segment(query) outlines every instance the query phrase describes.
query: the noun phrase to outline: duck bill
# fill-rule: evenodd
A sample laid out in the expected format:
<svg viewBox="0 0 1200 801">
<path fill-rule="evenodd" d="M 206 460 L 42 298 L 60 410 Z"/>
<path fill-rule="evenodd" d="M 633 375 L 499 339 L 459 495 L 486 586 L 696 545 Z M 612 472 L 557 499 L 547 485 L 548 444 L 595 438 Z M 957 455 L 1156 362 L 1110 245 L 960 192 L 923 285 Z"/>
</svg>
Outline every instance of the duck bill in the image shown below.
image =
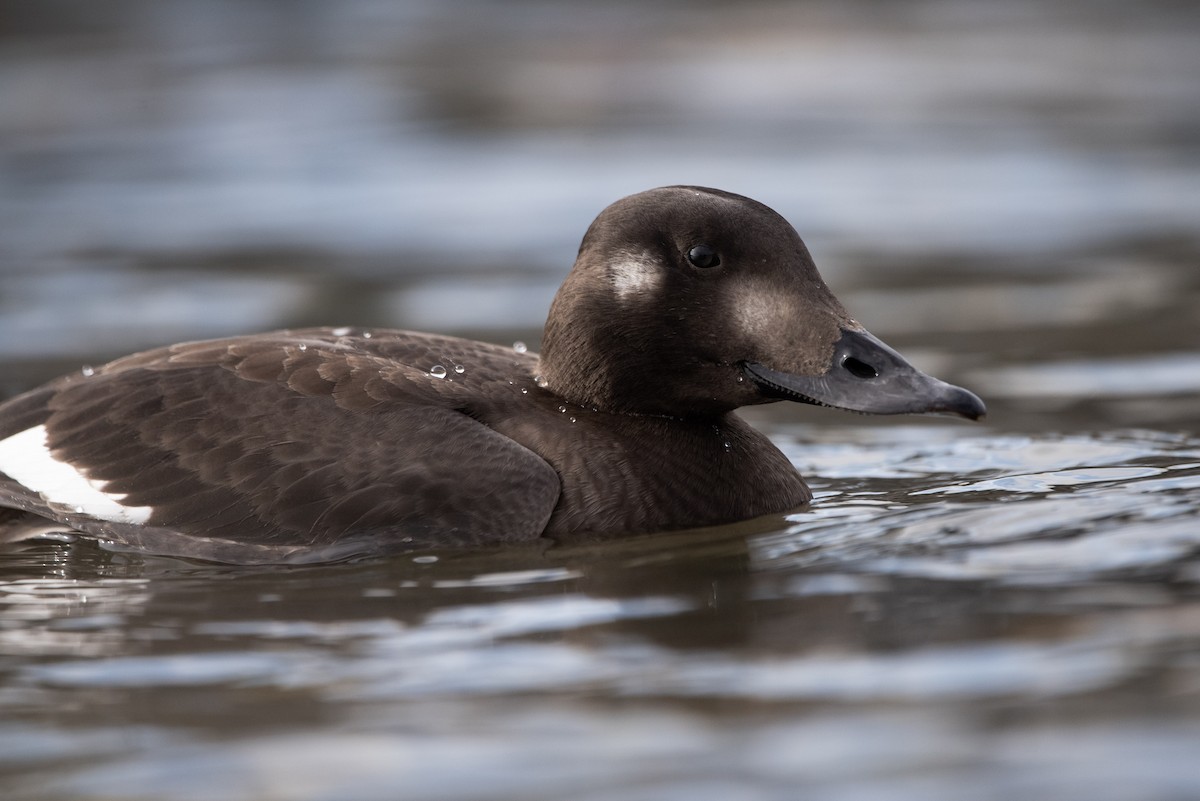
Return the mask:
<svg viewBox="0 0 1200 801">
<path fill-rule="evenodd" d="M 967 390 L 944 382 L 923 373 L 912 366 L 897 352 L 865 330 L 843 329 L 828 370 L 819 376 L 800 375 L 779 371 L 758 362 L 746 362 L 743 366 L 746 373 L 767 396 L 870 414 L 932 413 L 954 415 L 977 421 L 986 414 L 986 407 L 979 397 Z"/>
</svg>

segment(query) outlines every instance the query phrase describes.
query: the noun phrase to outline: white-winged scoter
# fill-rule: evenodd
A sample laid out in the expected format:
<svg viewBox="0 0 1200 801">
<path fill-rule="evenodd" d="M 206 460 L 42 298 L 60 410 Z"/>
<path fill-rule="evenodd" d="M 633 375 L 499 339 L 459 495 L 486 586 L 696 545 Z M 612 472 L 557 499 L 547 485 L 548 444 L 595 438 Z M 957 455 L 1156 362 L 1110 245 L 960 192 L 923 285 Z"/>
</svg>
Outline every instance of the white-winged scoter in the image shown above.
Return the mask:
<svg viewBox="0 0 1200 801">
<path fill-rule="evenodd" d="M 876 414 L 943 412 L 977 420 L 986 410 L 977 396 L 919 372 L 853 320 L 825 285 L 799 235 L 780 214 L 746 197 L 707 188 L 676 185 L 625 197 L 604 210 L 586 232 L 575 264 L 551 306 L 540 355 L 475 341 L 398 330 L 302 329 L 174 345 L 126 357 L 82 374 L 66 376 L 0 405 L 0 505 L 38 515 L 87 534 L 155 552 L 233 562 L 294 561 L 416 548 L 497 544 L 581 535 L 614 536 L 718 524 L 801 508 L 812 496 L 794 466 L 769 440 L 733 413 L 740 406 L 790 400 Z"/>
</svg>

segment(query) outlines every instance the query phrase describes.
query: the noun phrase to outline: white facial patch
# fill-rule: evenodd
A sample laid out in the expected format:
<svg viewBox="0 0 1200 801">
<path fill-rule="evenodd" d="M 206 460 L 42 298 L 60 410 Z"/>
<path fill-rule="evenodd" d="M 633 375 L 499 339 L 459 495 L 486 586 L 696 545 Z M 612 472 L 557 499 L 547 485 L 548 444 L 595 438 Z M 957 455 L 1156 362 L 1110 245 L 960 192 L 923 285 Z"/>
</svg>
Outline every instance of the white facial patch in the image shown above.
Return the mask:
<svg viewBox="0 0 1200 801">
<path fill-rule="evenodd" d="M 126 495 L 105 492 L 106 482 L 89 479 L 70 464 L 53 458 L 49 448 L 45 426 L 36 426 L 0 441 L 0 471 L 32 490 L 37 492 L 49 503 L 72 509 L 77 513 L 112 522 L 139 524 L 146 523 L 152 512 L 152 507 L 123 505 L 121 501 Z"/>
<path fill-rule="evenodd" d="M 787 331 L 795 322 L 794 306 L 767 285 L 760 285 L 754 281 L 737 286 L 732 292 L 730 314 L 733 321 L 739 330 L 753 336 L 767 336 L 776 331 Z"/>
<path fill-rule="evenodd" d="M 649 252 L 644 252 L 639 254 L 627 253 L 610 265 L 610 275 L 615 294 L 621 302 L 627 302 L 640 296 L 656 292 L 661 284 L 662 278 L 659 265 Z"/>
</svg>

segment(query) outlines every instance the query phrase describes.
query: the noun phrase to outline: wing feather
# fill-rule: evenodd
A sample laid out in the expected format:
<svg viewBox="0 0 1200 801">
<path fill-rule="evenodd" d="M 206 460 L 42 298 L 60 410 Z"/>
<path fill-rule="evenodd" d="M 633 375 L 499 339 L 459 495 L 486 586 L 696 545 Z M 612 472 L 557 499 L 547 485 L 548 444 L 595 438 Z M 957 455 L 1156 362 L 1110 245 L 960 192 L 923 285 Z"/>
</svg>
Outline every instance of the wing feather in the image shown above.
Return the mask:
<svg viewBox="0 0 1200 801">
<path fill-rule="evenodd" d="M 370 342 L 371 349 L 352 349 L 325 330 L 177 346 L 121 359 L 87 377 L 65 379 L 0 406 L 0 435 L 12 430 L 12 424 L 45 425 L 53 458 L 70 464 L 125 505 L 153 507 L 147 526 L 136 529 L 114 521 L 90 521 L 92 529 L 144 546 L 160 531 L 171 534 L 173 553 L 181 550 L 179 534 L 196 543 L 193 555 L 204 556 L 203 540 L 228 539 L 247 545 L 284 548 L 330 544 L 345 538 L 376 538 L 382 543 L 425 545 L 496 542 L 536 538 L 543 531 L 560 494 L 559 476 L 539 456 L 460 411 L 446 392 L 453 389 L 425 372 L 453 340 L 428 341 L 399 333 Z M 53 503 L 5 483 L 5 493 L 14 504 L 59 518 Z M 485 350 L 473 364 L 483 374 L 492 355 Z M 400 355 L 417 356 L 419 365 L 396 360 Z M 71 514 L 71 525 L 89 525 Z"/>
</svg>

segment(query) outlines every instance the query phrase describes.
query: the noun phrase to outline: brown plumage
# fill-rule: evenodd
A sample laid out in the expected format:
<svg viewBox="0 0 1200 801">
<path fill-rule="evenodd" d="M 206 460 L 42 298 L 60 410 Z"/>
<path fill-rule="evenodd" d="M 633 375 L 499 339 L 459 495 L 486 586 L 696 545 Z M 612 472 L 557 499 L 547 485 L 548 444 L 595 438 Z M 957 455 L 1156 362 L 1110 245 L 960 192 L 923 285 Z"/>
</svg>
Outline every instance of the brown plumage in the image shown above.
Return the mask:
<svg viewBox="0 0 1200 801">
<path fill-rule="evenodd" d="M 67 376 L 0 406 L 0 505 L 21 508 L 92 534 L 154 551 L 236 562 L 335 557 L 396 549 L 489 544 L 584 535 L 608 536 L 729 522 L 803 506 L 811 497 L 801 477 L 779 450 L 732 412 L 739 406 L 784 398 L 857 408 L 867 411 L 944 411 L 977 418 L 983 407 L 971 394 L 921 375 L 853 322 L 822 282 L 792 226 L 760 203 L 714 190 L 672 186 L 620 200 L 601 215 L 584 238 L 578 261 L 551 308 L 542 357 L 488 344 L 434 335 L 388 330 L 306 329 L 176 345 L 119 359 L 87 375 Z M 65 464 L 89 482 L 64 503 L 51 479 Z M 21 450 L 39 442 L 42 427 L 47 472 L 39 473 Z M 856 366 L 877 356 L 875 376 L 842 376 L 848 353 Z"/>
</svg>

